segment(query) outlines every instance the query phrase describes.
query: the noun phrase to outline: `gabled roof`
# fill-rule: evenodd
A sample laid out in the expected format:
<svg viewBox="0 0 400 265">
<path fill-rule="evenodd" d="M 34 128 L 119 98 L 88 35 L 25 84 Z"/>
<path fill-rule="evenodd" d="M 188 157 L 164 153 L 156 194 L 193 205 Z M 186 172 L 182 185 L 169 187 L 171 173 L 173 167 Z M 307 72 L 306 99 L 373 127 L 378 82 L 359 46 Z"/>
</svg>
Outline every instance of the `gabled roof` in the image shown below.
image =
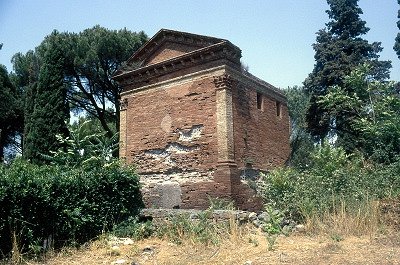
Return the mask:
<svg viewBox="0 0 400 265">
<path fill-rule="evenodd" d="M 192 46 L 197 47 L 197 49 L 204 48 L 211 45 L 223 42 L 228 43 L 233 46 L 235 46 L 227 40 L 224 39 L 207 36 L 184 32 L 177 31 L 166 29 L 161 29 L 138 50 L 127 60 L 127 66 L 134 62 L 139 63 L 139 66 L 142 66 L 146 59 L 150 57 L 154 52 L 162 46 L 162 44 L 168 41 Z M 236 45 L 235 47 L 240 50 Z"/>
</svg>

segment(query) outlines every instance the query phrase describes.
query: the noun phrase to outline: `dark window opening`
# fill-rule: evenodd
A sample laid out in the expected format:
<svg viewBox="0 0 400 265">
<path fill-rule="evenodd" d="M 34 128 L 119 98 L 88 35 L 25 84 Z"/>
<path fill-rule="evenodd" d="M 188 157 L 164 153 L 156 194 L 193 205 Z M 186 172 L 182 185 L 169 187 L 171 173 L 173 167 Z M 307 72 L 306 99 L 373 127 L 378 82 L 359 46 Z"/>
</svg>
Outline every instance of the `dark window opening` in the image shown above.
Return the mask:
<svg viewBox="0 0 400 265">
<path fill-rule="evenodd" d="M 276 115 L 279 117 L 281 117 L 281 103 L 278 101 L 276 101 Z"/>
<path fill-rule="evenodd" d="M 262 94 L 257 92 L 257 100 L 256 98 L 257 102 L 257 109 L 261 110 L 263 109 Z"/>
</svg>

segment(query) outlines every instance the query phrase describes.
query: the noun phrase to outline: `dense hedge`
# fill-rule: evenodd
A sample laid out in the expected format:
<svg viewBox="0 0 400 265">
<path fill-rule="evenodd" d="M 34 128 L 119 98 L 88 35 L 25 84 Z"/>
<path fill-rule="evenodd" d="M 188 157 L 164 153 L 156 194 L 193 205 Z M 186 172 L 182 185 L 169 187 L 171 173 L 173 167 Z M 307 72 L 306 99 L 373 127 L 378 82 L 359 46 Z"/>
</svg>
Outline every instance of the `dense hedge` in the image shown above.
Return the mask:
<svg viewBox="0 0 400 265">
<path fill-rule="evenodd" d="M 16 161 L 10 165 L 0 166 L 0 251 L 4 254 L 11 250 L 13 232 L 17 235 L 19 245 L 24 251 L 41 249 L 45 240 L 51 237 L 55 248 L 68 244 L 84 242 L 97 236 L 102 232 L 112 228 L 117 223 L 137 214 L 143 204 L 140 195 L 138 178 L 132 169 L 120 166 L 117 162 L 106 164 L 93 164 L 85 167 L 71 168 L 56 166 L 38 166 L 22 161 Z"/>
</svg>

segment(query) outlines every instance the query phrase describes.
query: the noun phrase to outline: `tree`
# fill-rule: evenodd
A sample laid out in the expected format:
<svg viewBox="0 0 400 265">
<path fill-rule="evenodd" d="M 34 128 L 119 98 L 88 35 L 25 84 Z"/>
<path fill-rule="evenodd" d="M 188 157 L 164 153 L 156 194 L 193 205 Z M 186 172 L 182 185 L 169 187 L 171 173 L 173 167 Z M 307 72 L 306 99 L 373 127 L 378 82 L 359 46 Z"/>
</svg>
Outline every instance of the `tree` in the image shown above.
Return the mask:
<svg viewBox="0 0 400 265">
<path fill-rule="evenodd" d="M 394 50 L 395 50 L 399 59 L 400 59 L 400 32 L 397 35 L 397 36 L 395 40 Z M 397 23 L 397 27 L 398 27 L 400 31 L 400 9 L 399 8 L 398 15 L 398 19 L 399 19 Z M 398 0 L 398 4 L 400 5 L 400 0 Z"/>
<path fill-rule="evenodd" d="M 23 117 L 22 110 L 22 106 L 19 94 L 14 85 L 12 84 L 5 66 L 0 65 L 0 128 L 0 162 L 3 161 L 5 148 L 11 145 L 17 145 L 16 138 L 15 136 L 22 131 Z"/>
<path fill-rule="evenodd" d="M 67 64 L 65 69 L 66 77 L 69 81 L 69 86 L 67 98 L 71 105 L 72 109 L 78 112 L 83 111 L 96 118 L 100 121 L 101 125 L 109 138 L 113 137 L 115 131 L 119 131 L 119 95 L 122 88 L 111 78 L 117 69 L 140 47 L 147 41 L 147 35 L 142 31 L 138 33 L 132 32 L 126 29 L 118 30 L 109 30 L 98 25 L 77 34 L 65 34 L 64 44 L 66 60 Z M 109 121 L 114 124 L 115 128 L 110 128 Z"/>
<path fill-rule="evenodd" d="M 23 115 L 23 120 L 21 136 L 21 150 L 23 150 L 25 139 L 24 135 L 28 135 L 30 128 L 30 122 L 26 123 L 25 121 L 30 121 L 32 114 L 34 110 L 34 104 L 36 92 L 37 83 L 39 76 L 39 57 L 34 51 L 30 50 L 26 54 L 18 53 L 13 56 L 11 61 L 13 65 L 14 71 L 10 75 L 10 79 L 21 95 Z"/>
<path fill-rule="evenodd" d="M 50 61 L 45 58 L 48 51 L 49 43 L 57 43 L 57 49 L 62 57 L 62 76 L 67 89 L 66 98 L 71 110 L 77 114 L 82 112 L 87 115 L 97 119 L 109 139 L 114 139 L 115 132 L 119 131 L 119 94 L 122 88 L 111 78 L 118 68 L 148 39 L 144 32 L 135 33 L 125 29 L 119 30 L 109 30 L 100 26 L 96 26 L 78 33 L 72 33 L 64 32 L 50 35 L 34 50 L 25 54 L 17 53 L 12 60 L 15 71 L 13 80 L 17 87 L 24 91 L 25 99 L 25 121 L 31 121 L 33 110 L 38 92 L 39 75 L 45 67 L 49 71 L 54 65 L 47 65 Z M 32 122 L 26 122 L 24 129 L 24 135 L 29 135 Z"/>
<path fill-rule="evenodd" d="M 326 108 L 331 116 L 337 116 L 344 115 L 353 117 L 348 121 L 348 125 L 355 133 L 352 140 L 359 151 L 368 158 L 380 163 L 392 163 L 400 153 L 400 97 L 394 82 L 385 82 L 373 79 L 370 74 L 372 67 L 366 64 L 350 72 L 352 73 L 344 79 L 343 86 L 335 86 L 331 87 L 326 95 L 320 98 L 319 103 Z M 349 93 L 349 87 L 353 89 Z"/>
<path fill-rule="evenodd" d="M 64 68 L 65 64 L 64 51 L 62 48 L 61 36 L 56 30 L 42 42 L 41 47 L 43 54 L 43 64 L 40 70 L 39 77 L 35 88 L 33 97 L 34 99 L 33 112 L 29 120 L 25 122 L 29 129 L 25 138 L 24 157 L 31 160 L 36 163 L 42 163 L 44 160 L 44 155 L 48 155 L 52 151 L 57 151 L 60 147 L 59 141 L 57 141 L 56 135 L 68 136 L 67 123 L 69 119 L 69 112 L 68 103 L 66 100 L 67 88 L 64 82 Z"/>
<path fill-rule="evenodd" d="M 365 21 L 361 20 L 360 15 L 362 11 L 358 4 L 358 0 L 326 0 L 331 8 L 327 12 L 330 19 L 325 28 L 317 32 L 316 42 L 313 46 L 315 53 L 315 64 L 313 70 L 304 82 L 304 86 L 311 97 L 310 102 L 310 106 L 307 115 L 308 128 L 310 132 L 317 140 L 321 141 L 330 133 L 334 133 L 338 138 L 339 143 L 343 146 L 352 149 L 351 142 L 351 138 L 353 134 L 351 127 L 347 126 L 347 120 L 352 119 L 345 113 L 341 116 L 326 115 L 329 111 L 326 107 L 318 103 L 320 96 L 326 95 L 328 88 L 334 85 L 343 86 L 344 77 L 350 74 L 351 70 L 365 62 L 369 62 L 372 67 L 371 74 L 376 80 L 383 80 L 389 77 L 389 70 L 392 64 L 388 61 L 379 61 L 378 53 L 382 50 L 380 42 L 369 43 L 360 37 L 369 31 Z M 344 87 L 348 92 L 352 93 L 352 87 Z"/>
<path fill-rule="evenodd" d="M 310 97 L 302 87 L 295 86 L 293 87 L 289 87 L 285 92 L 286 97 L 287 97 L 291 128 L 290 142 L 291 148 L 291 153 L 289 159 L 289 164 L 293 166 L 301 168 L 309 164 L 311 151 L 312 151 L 314 146 L 311 136 L 307 130 L 306 114 L 309 106 Z"/>
</svg>

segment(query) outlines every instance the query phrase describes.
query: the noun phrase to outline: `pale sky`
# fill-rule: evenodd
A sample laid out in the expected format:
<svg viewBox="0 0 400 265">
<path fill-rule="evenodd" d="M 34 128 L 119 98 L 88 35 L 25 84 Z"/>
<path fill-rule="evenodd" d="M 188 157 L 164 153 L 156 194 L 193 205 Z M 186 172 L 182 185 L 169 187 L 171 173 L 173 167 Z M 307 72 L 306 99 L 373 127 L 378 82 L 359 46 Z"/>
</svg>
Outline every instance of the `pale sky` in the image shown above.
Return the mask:
<svg viewBox="0 0 400 265">
<path fill-rule="evenodd" d="M 328 16 L 325 12 L 328 7 L 325 0 L 171 0 L 124 0 L 87 0 L 0 0 L 0 43 L 3 43 L 3 48 L 0 52 L 0 63 L 6 65 L 8 70 L 12 71 L 10 60 L 13 55 L 18 52 L 24 53 L 40 44 L 43 39 L 55 29 L 59 31 L 79 32 L 96 24 L 111 29 L 126 28 L 133 31 L 145 31 L 150 38 L 161 28 L 183 31 L 227 39 L 242 49 L 242 61 L 248 66 L 251 73 L 280 88 L 301 84 L 312 70 L 314 63 L 314 52 L 311 45 L 315 42 L 316 32 L 328 22 Z M 393 50 L 394 40 L 399 31 L 396 26 L 398 6 L 397 0 L 360 0 L 359 4 L 365 14 L 361 15 L 371 30 L 365 37 L 370 41 L 381 41 L 384 48 L 380 59 L 391 60 L 393 65 L 391 79 L 400 82 L 400 61 Z"/>
</svg>

